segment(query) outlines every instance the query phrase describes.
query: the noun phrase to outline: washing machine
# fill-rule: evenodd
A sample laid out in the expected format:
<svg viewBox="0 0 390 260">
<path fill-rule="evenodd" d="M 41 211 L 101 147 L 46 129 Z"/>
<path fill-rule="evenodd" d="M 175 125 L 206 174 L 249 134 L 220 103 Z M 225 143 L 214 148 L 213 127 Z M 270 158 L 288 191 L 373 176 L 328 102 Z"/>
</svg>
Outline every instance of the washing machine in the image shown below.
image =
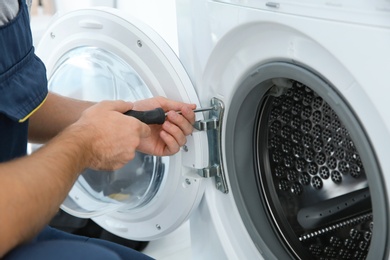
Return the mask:
<svg viewBox="0 0 390 260">
<path fill-rule="evenodd" d="M 178 154 L 170 157 L 157 157 L 139 153 L 134 160 L 121 169 L 113 172 L 96 172 L 88 169 L 80 176 L 62 206 L 65 211 L 77 217 L 91 218 L 105 229 L 121 237 L 137 240 L 152 240 L 164 237 L 181 226 L 184 221 L 190 220 L 191 248 L 194 259 L 389 259 L 389 215 L 390 163 L 387 159 L 390 145 L 390 123 L 388 99 L 387 72 L 390 65 L 390 3 L 386 1 L 318 1 L 314 3 L 304 0 L 270 2 L 246 0 L 182 0 L 176 2 L 177 14 L 179 57 L 157 33 L 140 21 L 120 10 L 101 8 L 75 11 L 56 19 L 41 40 L 37 52 L 46 64 L 50 90 L 64 95 L 94 101 L 109 99 L 137 100 L 159 95 L 212 108 L 210 112 L 198 113 L 194 132 Z"/>
</svg>

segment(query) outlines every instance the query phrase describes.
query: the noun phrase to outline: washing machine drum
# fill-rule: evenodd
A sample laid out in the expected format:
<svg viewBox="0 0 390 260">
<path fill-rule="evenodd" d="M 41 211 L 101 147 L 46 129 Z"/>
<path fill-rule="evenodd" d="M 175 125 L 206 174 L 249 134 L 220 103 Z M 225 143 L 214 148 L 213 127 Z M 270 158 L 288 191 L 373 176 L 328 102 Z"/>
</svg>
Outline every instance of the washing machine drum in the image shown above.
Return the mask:
<svg viewBox="0 0 390 260">
<path fill-rule="evenodd" d="M 309 87 L 297 81 L 292 81 L 291 87 L 278 96 L 270 95 L 264 103 L 258 118 L 255 146 L 258 178 L 265 204 L 267 205 L 269 216 L 281 238 L 295 255 L 303 259 L 364 259 L 368 253 L 373 227 L 372 207 L 366 172 L 359 154 L 356 148 L 355 143 L 345 125 L 328 103 Z"/>
</svg>

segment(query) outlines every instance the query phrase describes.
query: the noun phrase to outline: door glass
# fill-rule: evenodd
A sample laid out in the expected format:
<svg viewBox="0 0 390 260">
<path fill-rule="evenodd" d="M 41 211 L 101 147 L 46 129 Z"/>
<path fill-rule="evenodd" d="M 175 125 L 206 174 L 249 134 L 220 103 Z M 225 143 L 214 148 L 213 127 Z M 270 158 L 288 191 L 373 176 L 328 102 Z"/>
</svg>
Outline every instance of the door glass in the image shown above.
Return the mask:
<svg viewBox="0 0 390 260">
<path fill-rule="evenodd" d="M 100 48 L 86 46 L 76 48 L 66 53 L 57 63 L 53 75 L 49 80 L 49 87 L 50 91 L 69 97 L 96 102 L 103 100 L 119 100 L 134 101 L 152 97 L 152 93 L 134 69 L 116 55 Z M 80 176 L 65 202 L 64 206 L 80 213 L 92 213 L 101 214 L 107 210 L 127 210 L 143 206 L 152 199 L 157 192 L 163 179 L 168 163 L 168 158 L 151 156 L 138 152 L 133 160 L 119 170 L 113 171 L 97 171 L 90 169 L 85 170 Z"/>
</svg>

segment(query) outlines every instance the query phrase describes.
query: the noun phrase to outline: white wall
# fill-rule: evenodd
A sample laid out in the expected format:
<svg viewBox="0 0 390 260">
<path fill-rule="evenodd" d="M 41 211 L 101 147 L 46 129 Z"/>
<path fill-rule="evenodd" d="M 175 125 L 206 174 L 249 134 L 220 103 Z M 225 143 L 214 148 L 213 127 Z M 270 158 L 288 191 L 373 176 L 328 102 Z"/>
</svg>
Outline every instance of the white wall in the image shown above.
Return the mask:
<svg viewBox="0 0 390 260">
<path fill-rule="evenodd" d="M 178 54 L 177 22 L 176 15 L 176 7 L 175 0 L 116 0 L 117 8 L 122 10 L 143 21 L 155 30 L 171 47 Z"/>
<path fill-rule="evenodd" d="M 85 8 L 93 6 L 105 6 L 114 7 L 116 1 L 114 0 L 56 0 L 54 1 L 56 10 L 60 12 L 68 12 L 73 10 Z"/>
<path fill-rule="evenodd" d="M 155 30 L 171 47 L 178 54 L 177 22 L 176 15 L 176 7 L 175 0 L 53 0 L 54 11 L 59 15 L 78 9 L 91 7 L 94 6 L 104 6 L 115 7 L 130 14 L 140 20 L 144 22 Z M 34 43 L 37 44 L 50 21 L 51 16 L 41 11 L 32 17 L 31 25 L 32 25 L 34 39 Z"/>
</svg>

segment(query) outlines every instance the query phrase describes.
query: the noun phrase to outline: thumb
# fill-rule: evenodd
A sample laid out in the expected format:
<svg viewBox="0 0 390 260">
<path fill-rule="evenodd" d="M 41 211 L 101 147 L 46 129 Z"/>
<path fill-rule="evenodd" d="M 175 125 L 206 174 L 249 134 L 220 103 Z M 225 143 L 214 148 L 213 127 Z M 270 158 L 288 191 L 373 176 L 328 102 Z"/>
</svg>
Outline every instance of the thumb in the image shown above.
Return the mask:
<svg viewBox="0 0 390 260">
<path fill-rule="evenodd" d="M 140 135 L 141 138 L 146 138 L 150 136 L 151 134 L 151 130 L 150 126 L 144 123 L 140 122 L 141 124 L 141 129 L 142 127 Z"/>
</svg>

